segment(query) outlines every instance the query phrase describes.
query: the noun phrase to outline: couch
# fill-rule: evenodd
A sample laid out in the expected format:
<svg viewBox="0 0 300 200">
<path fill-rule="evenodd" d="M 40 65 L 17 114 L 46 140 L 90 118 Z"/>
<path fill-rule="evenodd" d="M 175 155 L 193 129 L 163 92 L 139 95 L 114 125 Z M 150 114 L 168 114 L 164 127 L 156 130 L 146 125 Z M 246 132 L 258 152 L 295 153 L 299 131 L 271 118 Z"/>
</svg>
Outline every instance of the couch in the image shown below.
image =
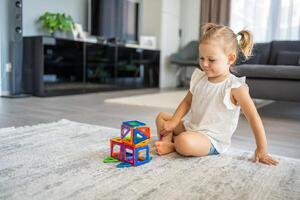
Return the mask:
<svg viewBox="0 0 300 200">
<path fill-rule="evenodd" d="M 253 51 L 253 55 L 250 59 L 246 61 L 240 56 L 235 67 L 233 67 L 232 73 L 238 76 L 246 76 L 246 81 L 249 87 L 250 95 L 254 98 L 288 101 L 300 101 L 300 41 L 273 41 L 269 43 L 255 43 Z"/>
<path fill-rule="evenodd" d="M 254 45 L 253 54 L 249 60 L 245 61 L 243 57 L 239 54 L 237 64 L 232 69 L 232 73 L 238 76 L 246 76 L 246 81 L 249 87 L 250 94 L 254 98 L 287 101 L 300 101 L 300 41 L 274 41 L 266 43 L 257 43 Z M 199 67 L 198 60 L 199 60 L 198 53 L 198 41 L 192 41 L 176 53 L 171 55 L 170 59 L 171 63 L 181 67 L 178 69 L 189 67 Z"/>
</svg>

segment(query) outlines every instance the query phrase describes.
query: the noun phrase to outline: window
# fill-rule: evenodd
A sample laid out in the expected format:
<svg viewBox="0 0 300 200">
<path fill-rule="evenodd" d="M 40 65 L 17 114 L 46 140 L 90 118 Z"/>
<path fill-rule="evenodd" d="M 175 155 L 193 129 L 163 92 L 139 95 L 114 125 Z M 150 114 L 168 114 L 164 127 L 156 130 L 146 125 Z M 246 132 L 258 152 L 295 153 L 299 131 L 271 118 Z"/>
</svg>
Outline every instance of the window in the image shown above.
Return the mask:
<svg viewBox="0 0 300 200">
<path fill-rule="evenodd" d="M 236 33 L 241 30 L 245 28 L 253 32 L 255 42 L 268 42 L 274 40 L 300 40 L 300 0 L 235 0 L 237 1 L 232 1 L 231 5 L 230 26 Z"/>
</svg>

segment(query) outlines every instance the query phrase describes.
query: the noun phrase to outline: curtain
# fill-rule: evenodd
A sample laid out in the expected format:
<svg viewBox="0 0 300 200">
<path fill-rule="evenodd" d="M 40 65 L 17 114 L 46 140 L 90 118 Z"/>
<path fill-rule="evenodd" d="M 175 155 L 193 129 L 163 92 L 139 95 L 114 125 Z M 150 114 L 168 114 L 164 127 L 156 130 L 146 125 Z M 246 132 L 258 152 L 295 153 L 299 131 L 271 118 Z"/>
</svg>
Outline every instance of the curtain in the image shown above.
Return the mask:
<svg viewBox="0 0 300 200">
<path fill-rule="evenodd" d="M 230 11 L 231 5 L 230 7 L 231 1 L 232 0 L 201 0 L 201 6 L 200 4 L 201 9 L 200 14 L 200 24 L 201 26 L 209 22 L 225 25 L 229 25 L 230 17 Z"/>
<path fill-rule="evenodd" d="M 268 42 L 274 40 L 300 40 L 300 0 L 237 0 L 231 3 L 230 26 L 235 32 L 237 32 L 244 28 L 248 29 L 253 32 L 255 42 Z"/>
</svg>

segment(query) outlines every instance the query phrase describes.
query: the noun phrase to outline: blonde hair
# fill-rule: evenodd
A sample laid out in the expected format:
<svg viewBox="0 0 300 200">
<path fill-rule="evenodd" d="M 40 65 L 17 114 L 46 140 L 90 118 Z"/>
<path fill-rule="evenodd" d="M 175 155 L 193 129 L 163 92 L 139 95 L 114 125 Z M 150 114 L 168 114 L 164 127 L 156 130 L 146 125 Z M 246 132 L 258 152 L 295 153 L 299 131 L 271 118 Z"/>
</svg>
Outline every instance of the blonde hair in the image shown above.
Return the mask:
<svg viewBox="0 0 300 200">
<path fill-rule="evenodd" d="M 230 53 L 235 51 L 236 57 L 236 59 L 240 52 L 243 54 L 246 60 L 252 55 L 253 43 L 253 38 L 251 32 L 247 30 L 242 30 L 236 34 L 232 31 L 229 27 L 212 23 L 207 23 L 202 27 L 201 31 L 200 44 L 209 40 L 221 39 L 227 45 L 223 45 L 225 53 Z M 241 36 L 239 40 L 238 40 L 237 36 Z"/>
</svg>

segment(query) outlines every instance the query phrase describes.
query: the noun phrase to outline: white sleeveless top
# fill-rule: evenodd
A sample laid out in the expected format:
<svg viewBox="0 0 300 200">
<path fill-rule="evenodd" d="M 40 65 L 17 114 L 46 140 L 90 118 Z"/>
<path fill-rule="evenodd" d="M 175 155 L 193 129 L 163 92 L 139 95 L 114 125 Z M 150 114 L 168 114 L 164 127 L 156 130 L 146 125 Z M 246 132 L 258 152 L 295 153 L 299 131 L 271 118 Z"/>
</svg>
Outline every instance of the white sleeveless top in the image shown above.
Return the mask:
<svg viewBox="0 0 300 200">
<path fill-rule="evenodd" d="M 240 112 L 240 106 L 237 106 L 232 103 L 230 97 L 231 88 L 237 88 L 245 84 L 245 77 L 239 78 L 230 73 L 230 77 L 223 81 L 218 83 L 209 82 L 206 74 L 199 69 L 195 69 L 192 75 L 190 83 L 190 91 L 193 95 L 189 119 L 184 121 L 184 125 L 187 131 L 191 131 L 200 132 L 208 136 L 214 146 L 219 153 L 225 152 L 229 147 L 231 143 L 231 138 L 237 126 Z"/>
</svg>

